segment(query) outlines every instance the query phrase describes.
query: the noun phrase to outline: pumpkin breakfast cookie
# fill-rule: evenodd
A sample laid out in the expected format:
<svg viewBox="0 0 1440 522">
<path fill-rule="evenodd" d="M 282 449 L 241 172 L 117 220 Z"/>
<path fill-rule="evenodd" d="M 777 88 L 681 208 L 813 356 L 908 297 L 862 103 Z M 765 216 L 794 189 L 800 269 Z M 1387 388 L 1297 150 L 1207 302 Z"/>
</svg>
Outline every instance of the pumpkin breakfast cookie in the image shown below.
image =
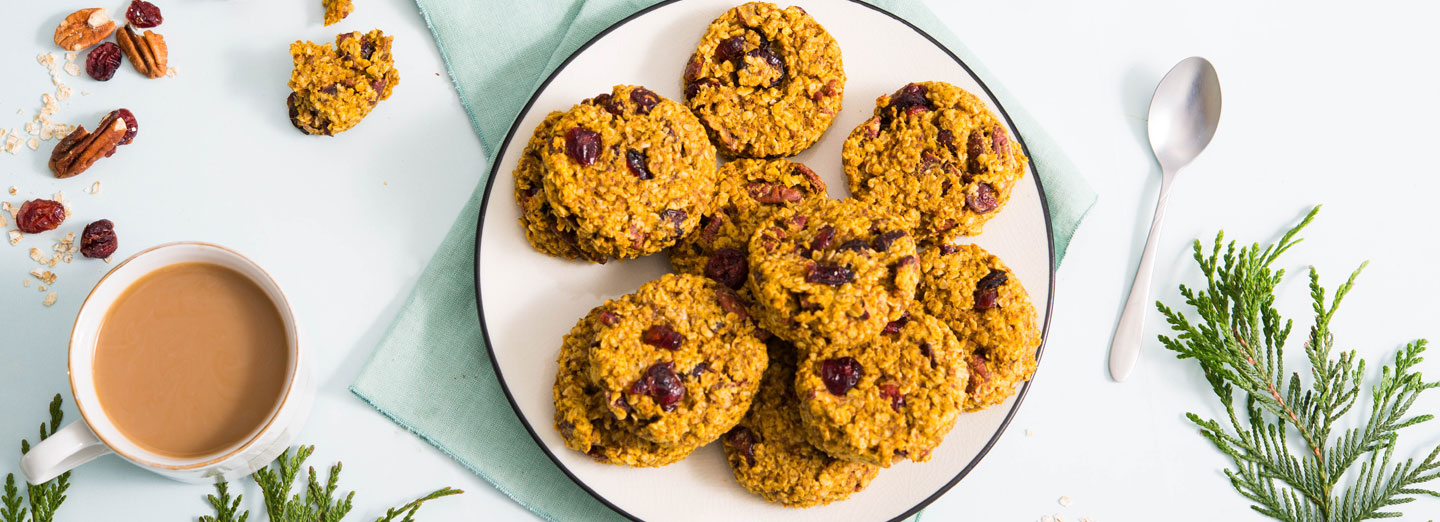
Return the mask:
<svg viewBox="0 0 1440 522">
<path fill-rule="evenodd" d="M 699 445 L 709 443 L 733 427 L 747 412 L 767 363 L 766 349 L 738 296 L 729 289 L 701 276 L 668 274 L 641 286 L 635 293 L 605 303 L 598 314 L 595 344 L 588 351 L 590 379 L 597 387 L 604 406 L 616 420 L 643 439 L 662 444 Z"/>
<path fill-rule="evenodd" d="M 843 145 L 842 157 L 851 192 L 860 198 L 890 210 L 915 209 L 921 213 L 917 234 L 924 240 L 945 241 L 961 235 L 975 235 L 1008 201 L 1015 183 L 1023 177 L 1028 160 L 1001 123 L 979 98 L 960 88 L 943 82 L 910 83 L 893 94 L 878 97 L 873 117 L 855 129 Z"/>
<path fill-rule="evenodd" d="M 1036 312 L 1025 289 L 1000 259 L 975 245 L 942 245 L 921 254 L 922 275 L 915 299 L 924 310 L 941 319 L 972 346 L 973 352 L 966 357 L 971 376 L 965 406 L 966 411 L 979 410 L 1002 402 L 1015 393 L 1017 385 L 1031 377 L 1037 364 L 1036 352 L 1041 343 L 1041 332 L 1037 325 Z"/>
<path fill-rule="evenodd" d="M 738 483 L 769 501 L 791 507 L 810 507 L 844 499 L 865 488 L 878 473 L 879 466 L 837 459 L 819 450 L 806 440 L 797 399 L 793 387 L 795 381 L 797 349 L 787 343 L 772 338 L 769 351 L 770 362 L 750 411 L 742 421 L 721 439 L 729 463 Z"/>
<path fill-rule="evenodd" d="M 602 309 L 597 307 L 579 321 L 564 338 L 558 361 L 558 369 L 553 390 L 555 409 L 555 425 L 567 447 L 586 454 L 601 462 L 638 467 L 662 466 L 685 459 L 699 444 L 679 445 L 663 445 L 647 441 L 626 430 L 602 404 L 596 388 L 589 380 L 588 349 L 597 342 L 596 334 Z"/>
<path fill-rule="evenodd" d="M 815 199 L 802 205 L 774 213 L 769 223 L 756 231 L 749 243 L 749 287 L 760 326 L 806 350 L 824 344 L 850 345 L 871 339 L 889 322 L 899 318 L 912 298 L 920 273 L 911 219 L 883 214 L 855 199 L 839 200 Z"/>
<path fill-rule="evenodd" d="M 763 158 L 793 155 L 815 144 L 841 109 L 845 79 L 839 46 L 824 28 L 799 7 L 782 8 L 766 2 L 751 2 L 730 9 L 710 24 L 684 69 L 685 104 L 699 116 L 721 151 L 730 156 Z"/>
<path fill-rule="evenodd" d="M 888 324 L 884 332 L 868 342 L 840 347 L 829 346 L 807 352 L 798 367 L 795 388 L 809 441 L 829 454 L 844 459 L 887 467 L 896 460 L 926 461 L 953 426 L 966 401 L 967 370 L 965 365 L 966 347 L 942 321 L 915 310 L 902 319 Z"/>
<path fill-rule="evenodd" d="M 290 46 L 294 67 L 289 85 L 293 92 L 287 100 L 292 124 L 306 134 L 331 135 L 348 130 L 365 118 L 379 101 L 387 99 L 399 81 L 399 72 L 394 66 L 391 48 L 393 37 L 385 36 L 379 29 L 366 33 L 354 32 L 337 35 L 335 45 L 297 41 Z"/>
<path fill-rule="evenodd" d="M 588 260 L 604 264 L 605 258 L 583 251 L 576 240 L 574 232 L 562 228 L 550 209 L 550 205 L 544 194 L 542 181 L 543 167 L 539 152 L 546 144 L 554 123 L 564 114 L 557 111 L 549 114 L 537 128 L 522 154 L 514 173 L 515 180 L 515 197 L 522 210 L 520 221 L 529 242 L 537 250 L 548 255 L 575 260 Z"/>
<path fill-rule="evenodd" d="M 716 188 L 716 154 L 699 122 L 685 107 L 642 87 L 622 85 L 577 105 L 554 121 L 539 152 L 545 196 L 561 228 L 574 234 L 581 249 L 600 258 L 633 258 L 658 252 L 692 231 L 705 213 Z"/>
<path fill-rule="evenodd" d="M 701 217 L 698 229 L 670 250 L 670 262 L 678 273 L 702 274 L 740 291 L 748 275 L 747 251 L 749 240 L 758 226 L 777 209 L 792 207 L 811 199 L 826 197 L 824 183 L 817 174 L 802 164 L 786 160 L 763 160 L 741 159 L 728 162 L 719 171 L 719 186 L 709 212 Z"/>
</svg>

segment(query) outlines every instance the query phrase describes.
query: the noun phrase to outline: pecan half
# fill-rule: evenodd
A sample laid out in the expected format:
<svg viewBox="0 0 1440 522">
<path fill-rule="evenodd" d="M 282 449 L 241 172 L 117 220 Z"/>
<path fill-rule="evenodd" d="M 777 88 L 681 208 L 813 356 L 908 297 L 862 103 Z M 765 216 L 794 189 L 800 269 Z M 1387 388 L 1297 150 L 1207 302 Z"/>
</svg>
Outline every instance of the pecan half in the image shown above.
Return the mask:
<svg viewBox="0 0 1440 522">
<path fill-rule="evenodd" d="M 116 31 L 116 25 L 105 8 L 92 8 L 77 11 L 67 16 L 56 29 L 54 35 L 54 42 L 60 47 L 69 51 L 79 51 L 97 44 Z"/>
<path fill-rule="evenodd" d="M 116 111 L 109 114 L 101 121 L 94 133 L 89 132 L 82 126 L 60 141 L 53 150 L 49 163 L 49 167 L 56 178 L 68 178 L 82 173 L 100 159 L 112 155 L 127 133 L 127 124 Z"/>
<path fill-rule="evenodd" d="M 163 77 L 167 73 L 168 57 L 168 50 L 163 37 L 147 29 L 143 34 L 137 34 L 130 26 L 126 26 L 116 33 L 116 39 L 127 59 L 139 73 L 152 79 Z"/>
<path fill-rule="evenodd" d="M 794 188 L 782 185 L 763 182 L 749 182 L 746 187 L 749 195 L 758 202 L 768 204 L 778 204 L 798 202 L 803 198 L 803 194 Z"/>
</svg>

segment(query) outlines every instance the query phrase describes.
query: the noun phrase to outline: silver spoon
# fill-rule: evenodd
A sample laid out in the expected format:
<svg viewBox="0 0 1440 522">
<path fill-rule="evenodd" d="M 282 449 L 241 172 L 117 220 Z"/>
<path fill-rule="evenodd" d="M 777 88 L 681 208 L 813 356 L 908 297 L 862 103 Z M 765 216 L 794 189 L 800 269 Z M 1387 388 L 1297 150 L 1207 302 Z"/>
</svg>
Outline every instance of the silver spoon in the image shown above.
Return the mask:
<svg viewBox="0 0 1440 522">
<path fill-rule="evenodd" d="M 1146 244 L 1126 305 L 1117 325 L 1111 347 L 1109 365 L 1112 378 L 1118 382 L 1125 380 L 1137 362 L 1142 339 L 1145 313 L 1153 307 L 1149 294 L 1154 253 L 1160 233 L 1168 197 L 1176 174 L 1204 150 L 1215 133 L 1221 111 L 1221 91 L 1217 74 L 1212 64 L 1202 57 L 1191 57 L 1181 61 L 1166 74 L 1153 94 L 1148 114 L 1148 139 L 1163 174 L 1159 198 Z"/>
</svg>

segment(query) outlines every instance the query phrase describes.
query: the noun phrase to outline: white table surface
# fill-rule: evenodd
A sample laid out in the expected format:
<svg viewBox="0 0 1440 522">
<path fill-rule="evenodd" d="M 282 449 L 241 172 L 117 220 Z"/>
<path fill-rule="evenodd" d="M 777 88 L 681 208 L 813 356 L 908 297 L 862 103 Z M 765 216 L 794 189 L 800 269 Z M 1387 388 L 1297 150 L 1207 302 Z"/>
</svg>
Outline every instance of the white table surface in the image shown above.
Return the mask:
<svg viewBox="0 0 1440 522">
<path fill-rule="evenodd" d="M 1220 413 L 1195 365 L 1148 343 L 1136 373 L 1125 385 L 1108 380 L 1106 358 L 1110 336 L 1137 261 L 1160 179 L 1143 135 L 1149 93 L 1171 63 L 1193 54 L 1213 60 L 1225 87 L 1225 113 L 1211 148 L 1179 178 L 1157 262 L 1156 297 L 1177 305 L 1176 284 L 1199 282 L 1187 245 L 1224 227 L 1236 239 L 1271 241 L 1316 202 L 1327 206 L 1303 243 L 1280 263 L 1296 276 L 1282 286 L 1284 310 L 1299 319 L 1291 344 L 1297 356 L 1308 311 L 1301 271 L 1314 263 L 1331 287 L 1363 259 L 1373 262 L 1335 323 L 1339 348 L 1357 350 L 1377 365 L 1407 340 L 1437 333 L 1435 216 L 1429 208 L 1440 183 L 1425 153 L 1440 141 L 1440 98 L 1435 93 L 1436 7 L 1333 4 L 1291 8 L 1260 2 L 954 2 L 928 2 L 1063 145 L 1101 195 L 1061 269 L 1048 346 L 1034 385 L 1010 430 L 972 473 L 926 512 L 928 520 L 1034 520 L 1059 513 L 1067 520 L 1258 520 L 1220 474 L 1227 461 L 1196 434 L 1182 412 Z M 79 95 L 64 103 L 57 120 L 91 126 L 112 107 L 132 108 L 142 126 L 136 142 L 77 178 L 54 181 L 44 165 L 53 141 L 15 156 L 0 153 L 0 189 L 19 187 L 11 203 L 64 190 L 76 212 L 61 230 L 77 232 L 94 218 L 115 220 L 123 257 L 147 246 L 177 240 L 208 240 L 238 249 L 264 265 L 288 292 L 307 347 L 317 355 L 318 400 L 301 439 L 319 446 L 312 464 L 345 461 L 343 488 L 357 490 L 357 521 L 442 485 L 467 491 L 423 508 L 421 520 L 529 520 L 535 517 L 442 454 L 374 412 L 347 390 L 483 171 L 483 153 L 416 7 L 408 0 L 363 0 L 355 14 L 334 29 L 322 28 L 319 2 L 168 1 L 161 4 L 176 78 L 146 81 L 126 65 L 108 84 L 66 76 Z M 29 247 L 50 245 L 30 237 L 18 247 L 0 244 L 0 443 L 0 473 L 16 470 L 18 438 L 33 435 L 50 395 L 65 390 L 70 420 L 64 352 L 71 322 L 85 293 L 111 265 L 83 259 L 57 267 L 59 302 L 46 309 L 34 284 L 23 289 Z M 329 40 L 336 32 L 376 26 L 394 35 L 402 84 L 360 127 L 334 138 L 303 137 L 286 120 L 287 44 L 296 39 Z M 205 512 L 208 487 L 174 483 L 108 456 L 77 470 L 59 520 L 190 520 Z M 52 87 L 34 55 L 54 50 L 50 33 L 63 15 L 90 3 L 16 1 L 0 20 L 0 126 L 19 129 Z M 1440 422 L 1402 435 L 1402 447 L 1440 444 Z M 1422 500 L 1405 509 L 1412 518 L 1440 512 L 1440 501 Z M 259 508 L 258 489 L 244 485 L 245 506 Z M 1152 312 L 1146 336 L 1163 332 Z M 95 179 L 103 182 L 99 195 L 84 192 Z M 1423 368 L 1440 375 L 1438 354 Z M 1416 408 L 1440 409 L 1435 396 Z"/>
</svg>

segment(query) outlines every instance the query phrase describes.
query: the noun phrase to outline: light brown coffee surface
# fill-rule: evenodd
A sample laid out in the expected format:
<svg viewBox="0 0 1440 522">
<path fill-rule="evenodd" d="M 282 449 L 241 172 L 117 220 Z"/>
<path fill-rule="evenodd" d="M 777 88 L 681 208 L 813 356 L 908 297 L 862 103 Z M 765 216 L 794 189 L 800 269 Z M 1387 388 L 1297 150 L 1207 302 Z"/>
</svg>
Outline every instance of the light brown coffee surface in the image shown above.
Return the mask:
<svg viewBox="0 0 1440 522">
<path fill-rule="evenodd" d="M 259 286 L 240 273 L 217 264 L 191 262 L 164 267 L 135 281 L 114 303 L 102 323 L 93 360 L 96 387 L 102 408 L 125 436 L 147 450 L 170 457 L 190 458 L 214 455 L 236 443 L 245 441 L 267 421 L 283 392 L 288 376 L 289 350 L 280 311 Z"/>
</svg>

